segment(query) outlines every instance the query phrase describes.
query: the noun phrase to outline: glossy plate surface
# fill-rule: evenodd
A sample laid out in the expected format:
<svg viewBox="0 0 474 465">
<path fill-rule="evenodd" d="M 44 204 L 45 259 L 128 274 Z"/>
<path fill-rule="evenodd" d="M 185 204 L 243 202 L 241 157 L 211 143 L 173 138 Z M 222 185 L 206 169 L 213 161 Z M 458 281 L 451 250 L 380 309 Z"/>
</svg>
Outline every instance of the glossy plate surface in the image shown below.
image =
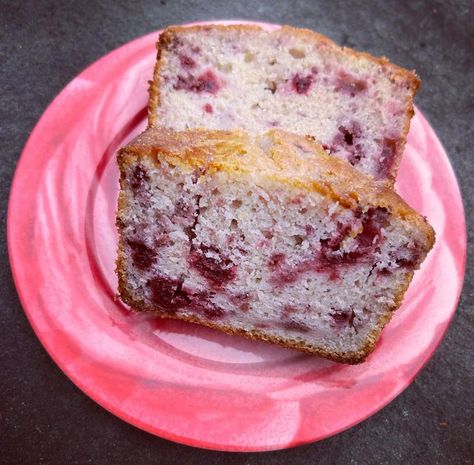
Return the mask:
<svg viewBox="0 0 474 465">
<path fill-rule="evenodd" d="M 115 162 L 116 150 L 145 127 L 148 80 L 152 77 L 157 32 L 128 43 L 99 60 L 74 79 L 49 106 L 32 133 L 18 165 L 11 193 L 8 223 L 9 252 L 15 281 L 25 312 L 44 347 L 70 379 L 95 401 L 126 421 L 161 437 L 195 446 L 223 450 L 250 451 L 285 448 L 327 437 L 358 423 L 384 406 L 408 385 L 436 349 L 455 310 L 463 280 L 466 252 L 466 235 L 463 208 L 457 183 L 446 154 L 432 129 L 418 109 L 414 117 L 397 184 L 398 191 L 415 209 L 427 216 L 437 233 L 437 242 L 421 270 L 417 272 L 402 306 L 385 330 L 376 349 L 364 365 L 345 366 L 270 345 L 229 336 L 191 324 L 133 314 L 115 298 L 116 282 L 114 271 L 116 236 L 114 225 L 119 174 Z"/>
</svg>

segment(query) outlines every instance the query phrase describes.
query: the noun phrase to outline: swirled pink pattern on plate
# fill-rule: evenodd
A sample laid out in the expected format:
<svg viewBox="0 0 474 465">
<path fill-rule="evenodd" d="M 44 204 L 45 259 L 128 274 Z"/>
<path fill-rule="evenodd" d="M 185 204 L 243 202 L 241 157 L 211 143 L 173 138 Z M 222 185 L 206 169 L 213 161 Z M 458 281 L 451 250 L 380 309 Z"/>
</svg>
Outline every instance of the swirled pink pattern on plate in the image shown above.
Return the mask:
<svg viewBox="0 0 474 465">
<path fill-rule="evenodd" d="M 148 78 L 152 75 L 157 34 L 153 33 L 127 44 L 99 60 L 74 79 L 49 106 L 30 137 L 18 166 L 11 193 L 8 224 L 9 250 L 14 277 L 23 306 L 36 333 L 51 356 L 74 383 L 98 403 L 126 421 L 162 437 L 199 447 L 244 451 L 279 449 L 321 439 L 354 425 L 383 407 L 409 384 L 437 347 L 455 310 L 463 279 L 466 251 L 466 232 L 461 198 L 451 166 L 435 134 L 418 109 L 414 118 L 405 155 L 400 169 L 397 190 L 416 209 L 427 216 L 437 233 L 437 243 L 411 285 L 403 305 L 385 330 L 375 351 L 363 365 L 345 366 L 270 345 L 228 336 L 196 325 L 133 314 L 115 298 L 116 282 L 114 271 L 116 236 L 114 224 L 118 183 L 115 150 L 145 127 Z"/>
</svg>

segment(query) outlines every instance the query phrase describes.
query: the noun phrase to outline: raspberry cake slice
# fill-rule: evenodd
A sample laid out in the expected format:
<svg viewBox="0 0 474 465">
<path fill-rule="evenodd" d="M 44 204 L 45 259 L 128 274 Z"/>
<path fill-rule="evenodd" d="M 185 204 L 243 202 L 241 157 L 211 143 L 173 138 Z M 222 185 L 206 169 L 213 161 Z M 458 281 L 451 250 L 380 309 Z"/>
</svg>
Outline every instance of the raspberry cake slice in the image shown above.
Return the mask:
<svg viewBox="0 0 474 465">
<path fill-rule="evenodd" d="M 327 151 L 348 161 L 359 170 L 376 178 L 393 184 L 413 113 L 413 98 L 419 86 L 419 79 L 414 73 L 391 64 L 384 58 L 378 58 L 337 45 L 325 37 L 309 30 L 297 29 L 285 26 L 270 33 L 256 26 L 215 26 L 172 27 L 165 30 L 160 37 L 158 45 L 158 57 L 150 89 L 149 110 L 149 125 L 179 130 L 194 128 L 217 129 L 241 129 L 259 134 L 273 128 L 279 128 L 302 135 L 311 135 L 321 142 Z"/>
<path fill-rule="evenodd" d="M 203 324 L 230 333 L 268 341 L 323 356 L 339 362 L 356 363 L 363 361 L 373 349 L 382 329 L 399 306 L 412 277 L 434 243 L 434 233 L 424 218 L 415 212 L 391 189 L 358 172 L 345 162 L 330 156 L 317 144 L 303 137 L 277 130 L 256 137 L 240 131 L 174 131 L 150 128 L 119 152 L 118 161 L 121 173 L 117 223 L 119 238 L 117 269 L 121 299 L 135 309 Z"/>
</svg>

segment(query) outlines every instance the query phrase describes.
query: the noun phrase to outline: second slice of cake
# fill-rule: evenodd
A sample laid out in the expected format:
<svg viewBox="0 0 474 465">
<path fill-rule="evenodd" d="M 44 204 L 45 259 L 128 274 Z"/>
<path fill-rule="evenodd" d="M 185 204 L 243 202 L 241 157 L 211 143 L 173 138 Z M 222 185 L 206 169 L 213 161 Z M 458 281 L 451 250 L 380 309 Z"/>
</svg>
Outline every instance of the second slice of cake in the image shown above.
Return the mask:
<svg viewBox="0 0 474 465">
<path fill-rule="evenodd" d="M 346 160 L 360 171 L 393 184 L 404 147 L 413 111 L 413 98 L 419 86 L 419 79 L 414 73 L 394 65 L 387 60 L 339 46 L 324 36 L 311 31 L 284 26 L 270 32 L 256 26 L 241 25 L 231 26 L 210 25 L 190 27 L 174 27 L 166 29 L 160 37 L 154 78 L 150 88 L 149 121 L 151 126 L 180 130 L 196 128 L 215 129 L 240 129 L 257 134 L 273 128 L 279 128 L 302 135 L 314 136 L 330 154 Z"/>
<path fill-rule="evenodd" d="M 400 304 L 414 273 L 434 243 L 433 229 L 395 193 L 354 170 L 346 163 L 329 155 L 317 144 L 299 136 L 275 130 L 260 136 L 251 136 L 238 131 L 174 131 L 150 129 L 120 151 L 121 187 L 117 223 L 120 239 L 117 266 L 121 299 L 135 309 L 200 323 L 226 332 L 269 341 L 324 356 L 333 360 L 351 363 L 361 362 L 372 351 L 382 329 Z"/>
</svg>

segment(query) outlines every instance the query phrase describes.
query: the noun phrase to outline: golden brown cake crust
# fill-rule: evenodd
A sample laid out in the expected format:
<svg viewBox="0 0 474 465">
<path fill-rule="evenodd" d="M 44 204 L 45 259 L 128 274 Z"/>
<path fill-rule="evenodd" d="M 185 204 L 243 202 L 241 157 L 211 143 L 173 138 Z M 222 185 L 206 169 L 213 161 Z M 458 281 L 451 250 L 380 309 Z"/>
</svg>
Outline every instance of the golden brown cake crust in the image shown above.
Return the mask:
<svg viewBox="0 0 474 465">
<path fill-rule="evenodd" d="M 255 166 L 263 176 L 309 192 L 318 192 L 330 196 L 350 208 L 356 208 L 359 202 L 373 206 L 386 208 L 393 214 L 417 226 L 425 234 L 424 254 L 432 248 L 435 238 L 434 231 L 424 218 L 407 205 L 394 191 L 375 182 L 368 176 L 362 174 L 343 161 L 330 156 L 315 141 L 279 130 L 270 131 L 263 137 L 270 138 L 273 144 L 265 157 L 262 149 L 254 139 L 261 142 L 261 138 L 252 138 L 240 131 L 209 131 L 201 130 L 174 132 L 169 130 L 150 128 L 119 151 L 118 161 L 121 172 L 121 186 L 124 187 L 126 167 L 135 160 L 145 157 L 157 163 L 164 160 L 183 169 L 203 168 L 210 170 L 245 172 Z M 119 284 L 118 288 L 121 299 L 135 310 L 148 312 L 163 317 L 180 319 L 197 323 L 220 330 L 228 334 L 245 336 L 252 339 L 268 341 L 279 345 L 322 356 L 334 361 L 352 364 L 361 363 L 372 352 L 383 328 L 390 320 L 394 312 L 401 304 L 405 293 L 413 277 L 413 272 L 408 273 L 405 280 L 397 291 L 394 304 L 379 320 L 375 330 L 367 337 L 364 347 L 357 351 L 343 354 L 291 339 L 276 337 L 257 330 L 248 331 L 194 317 L 170 314 L 148 308 L 140 301 L 134 300 L 127 290 L 124 244 L 120 238 L 116 268 Z M 293 153 L 297 145 L 318 154 L 317 161 L 298 161 Z M 120 194 L 118 205 L 118 218 L 126 207 L 126 198 Z"/>
</svg>

